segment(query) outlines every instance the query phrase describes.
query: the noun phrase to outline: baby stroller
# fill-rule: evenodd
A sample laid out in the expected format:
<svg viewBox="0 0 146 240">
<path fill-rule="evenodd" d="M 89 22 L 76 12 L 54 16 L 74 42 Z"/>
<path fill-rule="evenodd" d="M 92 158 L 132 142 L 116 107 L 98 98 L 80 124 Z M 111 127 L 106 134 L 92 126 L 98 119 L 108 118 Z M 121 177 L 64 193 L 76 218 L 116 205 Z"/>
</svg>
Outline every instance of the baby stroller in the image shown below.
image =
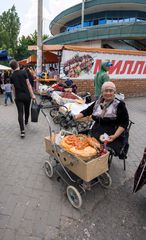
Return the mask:
<svg viewBox="0 0 146 240">
<path fill-rule="evenodd" d="M 60 122 L 60 124 L 61 128 L 71 131 L 71 129 L 74 130 L 78 131 L 77 132 L 77 133 L 85 130 L 90 129 L 91 126 L 93 121 L 91 120 L 93 119 L 89 119 L 89 118 L 85 120 L 84 118 L 82 121 L 80 121 L 74 120 L 74 118 L 71 112 L 72 111 L 69 111 L 66 116 L 63 116 Z"/>
<path fill-rule="evenodd" d="M 44 164 L 44 168 L 46 176 L 50 178 L 53 178 L 55 172 L 58 176 L 58 180 L 62 179 L 67 186 L 66 190 L 68 199 L 72 206 L 78 209 L 82 206 L 82 198 L 81 194 L 86 193 L 87 189 L 88 191 L 99 182 L 104 188 L 108 188 L 111 186 L 112 182 L 111 178 L 108 172 L 108 160 L 109 152 L 103 149 L 102 150 L 102 154 L 97 155 L 90 159 L 86 160 L 86 161 L 70 153 L 63 148 L 59 143 L 60 139 L 65 136 L 72 135 L 72 133 L 62 130 L 58 134 L 53 130 L 48 117 L 44 110 L 47 107 L 42 107 L 41 111 L 46 118 L 48 122 L 49 126 L 49 136 L 45 137 L 46 152 L 49 153 L 49 160 L 46 160 Z M 89 187 L 90 184 L 90 189 Z"/>
<path fill-rule="evenodd" d="M 63 105 L 55 105 L 50 111 L 50 115 L 53 119 L 53 121 L 55 124 L 59 124 L 61 129 L 64 129 L 72 132 L 78 132 L 82 131 L 86 129 L 86 130 L 90 128 L 92 123 L 92 120 L 88 118 L 89 119 L 83 119 L 82 121 L 78 121 L 74 120 L 74 118 L 71 111 L 68 111 L 67 107 Z"/>
</svg>

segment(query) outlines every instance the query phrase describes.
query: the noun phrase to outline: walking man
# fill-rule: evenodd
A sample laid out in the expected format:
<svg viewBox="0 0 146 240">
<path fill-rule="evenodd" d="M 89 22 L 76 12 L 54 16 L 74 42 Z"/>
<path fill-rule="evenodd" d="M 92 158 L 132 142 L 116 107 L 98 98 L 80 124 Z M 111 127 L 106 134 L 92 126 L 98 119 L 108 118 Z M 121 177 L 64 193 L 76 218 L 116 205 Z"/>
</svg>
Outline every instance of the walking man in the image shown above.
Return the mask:
<svg viewBox="0 0 146 240">
<path fill-rule="evenodd" d="M 25 120 L 25 125 L 27 125 L 28 124 L 29 114 L 31 99 L 31 97 L 34 101 L 36 98 L 34 94 L 30 83 L 26 72 L 25 70 L 20 70 L 18 62 L 16 60 L 12 60 L 10 63 L 10 67 L 12 68 L 13 72 L 10 78 L 14 93 L 15 101 L 18 113 L 18 120 L 20 128 L 20 134 L 21 138 L 24 138 L 25 136 L 24 120 Z M 24 119 L 23 118 L 24 115 Z"/>
</svg>

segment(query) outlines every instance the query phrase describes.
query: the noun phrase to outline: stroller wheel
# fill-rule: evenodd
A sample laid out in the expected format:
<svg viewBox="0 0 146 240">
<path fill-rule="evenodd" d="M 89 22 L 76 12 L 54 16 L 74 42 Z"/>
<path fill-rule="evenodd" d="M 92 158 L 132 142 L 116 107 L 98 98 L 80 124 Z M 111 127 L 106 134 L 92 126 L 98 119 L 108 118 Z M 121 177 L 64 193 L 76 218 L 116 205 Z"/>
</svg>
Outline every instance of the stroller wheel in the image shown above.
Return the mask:
<svg viewBox="0 0 146 240">
<path fill-rule="evenodd" d="M 46 173 L 47 177 L 52 178 L 53 176 L 53 167 L 50 161 L 46 161 L 44 165 L 45 175 Z"/>
<path fill-rule="evenodd" d="M 86 129 L 87 127 L 87 123 L 85 122 L 79 122 L 77 125 L 78 131 L 81 131 Z"/>
<path fill-rule="evenodd" d="M 60 116 L 58 116 L 60 115 L 56 116 L 53 118 L 53 122 L 56 124 L 59 124 L 60 122 Z"/>
<path fill-rule="evenodd" d="M 52 109 L 50 111 L 50 116 L 53 118 L 57 116 L 58 116 L 58 109 L 56 108 Z"/>
<path fill-rule="evenodd" d="M 98 180 L 102 187 L 103 186 L 105 188 L 107 188 L 111 186 L 112 182 L 112 180 L 110 176 L 106 171 L 105 173 L 104 173 L 98 177 Z"/>
<path fill-rule="evenodd" d="M 71 186 L 71 185 L 67 187 L 67 196 L 69 201 L 72 205 L 73 207 L 77 208 L 77 209 L 81 207 L 82 203 L 82 199 L 81 195 L 77 189 L 73 186 Z"/>
<path fill-rule="evenodd" d="M 60 126 L 66 129 L 68 128 L 68 122 L 64 117 L 62 120 L 61 118 L 60 125 Z"/>
</svg>

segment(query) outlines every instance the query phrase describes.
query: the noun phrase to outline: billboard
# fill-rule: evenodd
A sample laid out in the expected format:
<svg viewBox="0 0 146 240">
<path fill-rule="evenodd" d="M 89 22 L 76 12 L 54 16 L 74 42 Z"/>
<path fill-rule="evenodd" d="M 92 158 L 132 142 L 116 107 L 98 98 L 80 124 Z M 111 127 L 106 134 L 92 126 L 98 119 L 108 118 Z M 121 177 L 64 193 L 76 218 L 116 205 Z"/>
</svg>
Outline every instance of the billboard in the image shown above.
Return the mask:
<svg viewBox="0 0 146 240">
<path fill-rule="evenodd" d="M 113 65 L 110 69 L 109 73 L 110 79 L 145 79 L 146 77 L 146 56 L 131 55 L 128 55 L 128 51 L 127 50 L 127 55 L 125 54 L 111 53 L 89 52 L 74 51 L 68 50 L 63 50 L 60 68 L 60 77 L 66 79 L 66 78 L 77 79 L 93 79 L 98 71 L 100 70 L 101 65 L 102 61 L 109 60 L 113 63 Z"/>
</svg>

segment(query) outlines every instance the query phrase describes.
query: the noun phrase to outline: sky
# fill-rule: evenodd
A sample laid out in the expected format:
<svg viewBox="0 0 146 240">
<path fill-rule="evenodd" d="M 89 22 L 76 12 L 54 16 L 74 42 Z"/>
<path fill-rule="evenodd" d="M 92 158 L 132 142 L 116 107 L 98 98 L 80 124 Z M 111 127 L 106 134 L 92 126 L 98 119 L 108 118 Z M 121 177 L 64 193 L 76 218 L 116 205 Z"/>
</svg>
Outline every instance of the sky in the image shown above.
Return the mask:
<svg viewBox="0 0 146 240">
<path fill-rule="evenodd" d="M 20 28 L 20 32 L 19 36 L 25 35 L 26 36 L 30 34 L 34 33 L 35 30 L 37 30 L 37 6 L 38 0 L 1 0 L 0 9 L 0 15 L 5 11 L 9 10 L 14 4 L 16 8 L 16 12 L 17 12 L 20 19 L 21 26 Z M 49 24 L 53 18 L 59 14 L 59 13 L 67 8 L 68 8 L 82 2 L 82 0 L 43 0 L 43 34 L 51 35 L 50 34 L 49 29 Z"/>
</svg>

